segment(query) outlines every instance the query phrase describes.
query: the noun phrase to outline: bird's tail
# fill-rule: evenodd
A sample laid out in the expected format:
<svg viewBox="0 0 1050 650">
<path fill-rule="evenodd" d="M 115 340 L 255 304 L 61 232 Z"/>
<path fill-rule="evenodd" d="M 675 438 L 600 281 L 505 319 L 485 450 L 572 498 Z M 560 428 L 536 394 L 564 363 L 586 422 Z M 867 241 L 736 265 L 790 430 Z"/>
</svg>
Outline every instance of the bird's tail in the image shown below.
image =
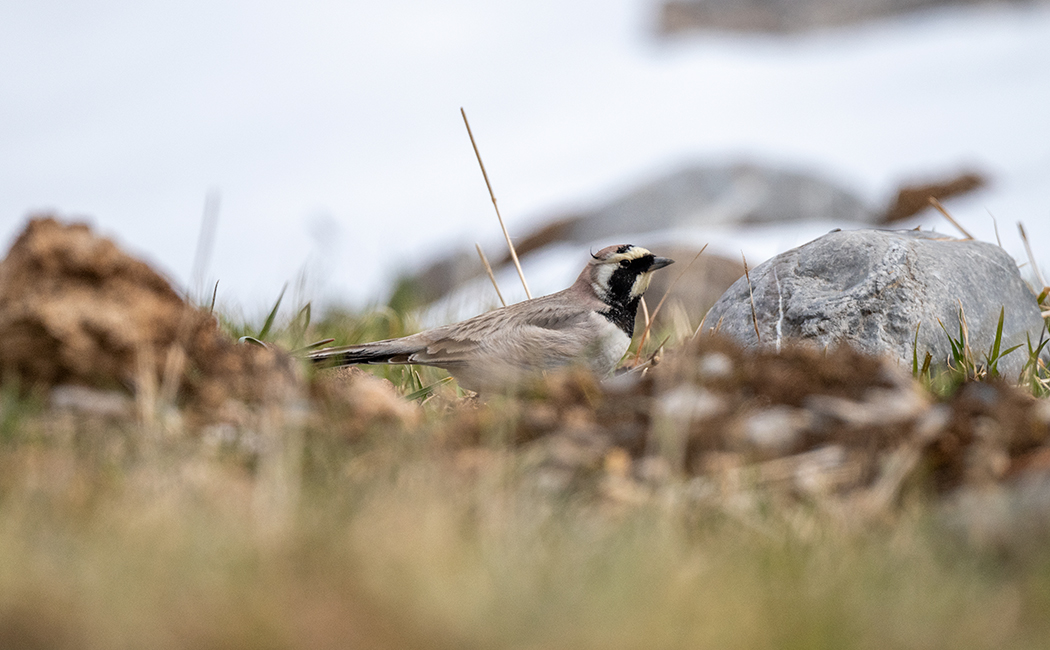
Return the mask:
<svg viewBox="0 0 1050 650">
<path fill-rule="evenodd" d="M 392 340 L 318 350 L 307 355 L 308 359 L 317 365 L 327 367 L 336 367 L 359 364 L 402 364 L 411 363 L 410 357 L 413 353 L 418 351 L 418 346 L 407 344 L 396 339 Z"/>
</svg>

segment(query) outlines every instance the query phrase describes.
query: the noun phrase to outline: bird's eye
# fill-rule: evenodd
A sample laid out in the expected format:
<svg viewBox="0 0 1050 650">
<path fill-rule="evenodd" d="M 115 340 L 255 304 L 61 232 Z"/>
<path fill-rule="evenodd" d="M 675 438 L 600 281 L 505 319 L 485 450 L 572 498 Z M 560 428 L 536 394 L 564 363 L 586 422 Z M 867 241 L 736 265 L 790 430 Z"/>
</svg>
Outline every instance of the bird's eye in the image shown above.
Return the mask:
<svg viewBox="0 0 1050 650">
<path fill-rule="evenodd" d="M 629 266 L 631 261 L 627 260 L 623 260 L 621 261 L 620 261 L 619 265 L 621 268 L 625 268 Z"/>
</svg>

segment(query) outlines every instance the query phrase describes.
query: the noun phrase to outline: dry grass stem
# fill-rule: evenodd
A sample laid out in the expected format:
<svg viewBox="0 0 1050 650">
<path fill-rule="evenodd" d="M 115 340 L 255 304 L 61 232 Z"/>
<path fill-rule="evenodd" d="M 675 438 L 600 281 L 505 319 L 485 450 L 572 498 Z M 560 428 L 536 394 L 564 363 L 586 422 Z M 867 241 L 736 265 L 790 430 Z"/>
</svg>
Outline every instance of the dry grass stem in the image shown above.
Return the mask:
<svg viewBox="0 0 1050 650">
<path fill-rule="evenodd" d="M 660 312 L 667 298 L 676 285 L 706 249 L 709 244 L 705 244 L 701 249 L 673 280 L 665 291 L 652 314 L 652 319 L 647 318 L 646 325 L 639 340 L 639 344 L 636 354 L 636 361 L 640 358 L 643 348 L 651 329 L 652 323 Z"/>
<path fill-rule="evenodd" d="M 480 259 L 502 305 L 505 307 L 506 303 L 502 295 L 491 267 L 486 257 L 479 244 L 477 242 L 475 246 Z"/>
<path fill-rule="evenodd" d="M 761 344 L 761 337 L 757 321 L 757 317 L 753 295 L 753 289 L 749 275 L 749 268 L 745 257 L 742 252 L 742 258 L 745 276 L 748 286 L 752 318 L 753 324 L 757 339 Z"/>
<path fill-rule="evenodd" d="M 197 292 L 202 291 L 206 272 L 209 265 L 218 221 L 220 202 L 220 194 L 215 190 L 211 190 L 206 195 L 197 247 L 194 257 L 193 268 L 193 289 Z"/>
<path fill-rule="evenodd" d="M 1028 238 L 1024 227 L 1022 223 L 1018 221 L 1018 227 L 1022 241 L 1023 241 L 1027 256 L 1034 272 L 1039 283 L 1040 287 L 1046 287 L 1047 284 L 1036 261 Z"/>
<path fill-rule="evenodd" d="M 528 299 L 533 298 L 525 278 L 515 249 L 503 220 L 499 211 L 498 204 L 473 135 L 464 109 L 461 106 L 461 112 L 470 140 L 478 161 L 492 202 L 509 250 L 512 259 Z"/>
<path fill-rule="evenodd" d="M 640 300 L 640 305 L 642 310 L 644 323 L 643 333 L 639 340 L 639 356 L 640 354 L 641 347 L 644 343 L 644 338 L 651 326 L 651 318 L 645 298 L 642 296 Z M 638 355 L 636 355 L 636 362 L 638 359 Z"/>
<path fill-rule="evenodd" d="M 973 240 L 974 238 L 971 234 L 956 221 L 936 198 L 931 196 L 929 199 L 930 204 L 936 209 L 956 228 L 968 239 Z"/>
</svg>

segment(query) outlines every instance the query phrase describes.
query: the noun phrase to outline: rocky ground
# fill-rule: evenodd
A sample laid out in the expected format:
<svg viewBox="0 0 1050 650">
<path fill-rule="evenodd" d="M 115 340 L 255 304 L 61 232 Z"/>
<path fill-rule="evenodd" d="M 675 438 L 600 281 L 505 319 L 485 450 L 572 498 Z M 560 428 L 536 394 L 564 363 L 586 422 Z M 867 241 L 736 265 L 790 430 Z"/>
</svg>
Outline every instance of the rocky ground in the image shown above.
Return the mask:
<svg viewBox="0 0 1050 650">
<path fill-rule="evenodd" d="M 368 647 L 535 645 L 539 646 L 774 647 L 815 639 L 842 647 L 867 647 L 849 630 L 865 628 L 868 640 L 917 647 L 1036 647 L 1047 631 L 1043 613 L 1050 585 L 1041 571 L 1050 524 L 1050 421 L 1045 368 L 1032 369 L 1022 385 L 975 363 L 942 372 L 922 372 L 848 349 L 748 350 L 718 336 L 682 336 L 679 344 L 629 357 L 624 372 L 603 382 L 571 370 L 522 387 L 518 394 L 478 400 L 428 372 L 386 370 L 387 380 L 361 371 L 311 372 L 288 350 L 332 334 L 344 340 L 399 335 L 405 324 L 395 315 L 331 315 L 310 322 L 308 310 L 262 336 L 267 346 L 236 342 L 241 331 L 182 298 L 164 278 L 85 227 L 48 218 L 31 221 L 0 266 L 0 360 L 5 380 L 0 415 L 0 647 L 345 647 L 347 639 Z M 896 611 L 905 627 L 865 623 Z M 803 592 L 797 603 L 767 591 Z M 936 605 L 907 593 L 937 593 Z"/>
</svg>

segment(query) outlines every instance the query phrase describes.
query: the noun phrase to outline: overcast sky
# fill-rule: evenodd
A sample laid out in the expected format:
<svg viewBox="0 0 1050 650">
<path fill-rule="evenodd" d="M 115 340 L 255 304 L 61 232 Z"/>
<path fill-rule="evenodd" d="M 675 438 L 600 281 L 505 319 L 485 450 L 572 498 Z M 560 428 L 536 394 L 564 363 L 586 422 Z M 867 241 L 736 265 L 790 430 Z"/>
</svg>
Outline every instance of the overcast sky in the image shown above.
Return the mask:
<svg viewBox="0 0 1050 650">
<path fill-rule="evenodd" d="M 872 202 L 882 202 L 899 181 L 974 165 L 993 176 L 994 187 L 952 208 L 983 237 L 994 239 L 989 211 L 997 217 L 1008 251 L 1018 254 L 1014 223 L 1022 219 L 1042 242 L 1050 236 L 1050 10 L 1006 8 L 943 12 L 801 37 L 702 35 L 665 44 L 651 38 L 652 6 L 637 0 L 507 3 L 488 0 L 362 2 L 185 0 L 178 2 L 8 0 L 0 6 L 0 229 L 8 241 L 31 212 L 50 209 L 68 217 L 83 217 L 161 267 L 183 286 L 188 283 L 207 192 L 221 196 L 215 248 L 204 285 L 218 278 L 225 301 L 260 308 L 305 270 L 310 296 L 362 303 L 381 298 L 394 271 L 433 256 L 452 242 L 494 241 L 499 230 L 458 111 L 466 107 L 504 215 L 517 232 L 565 207 L 590 205 L 686 160 L 746 159 L 810 170 L 839 182 Z"/>
</svg>

